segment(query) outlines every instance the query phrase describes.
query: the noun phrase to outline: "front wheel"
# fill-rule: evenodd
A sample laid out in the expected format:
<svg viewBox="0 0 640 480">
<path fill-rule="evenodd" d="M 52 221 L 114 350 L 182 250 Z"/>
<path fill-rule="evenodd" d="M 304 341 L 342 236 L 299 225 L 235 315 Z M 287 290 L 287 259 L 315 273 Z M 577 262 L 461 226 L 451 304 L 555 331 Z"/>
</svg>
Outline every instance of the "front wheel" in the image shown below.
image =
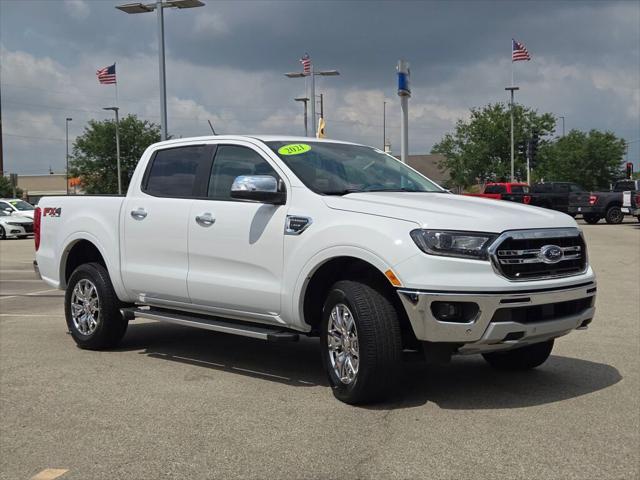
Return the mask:
<svg viewBox="0 0 640 480">
<path fill-rule="evenodd" d="M 359 282 L 346 280 L 337 282 L 331 289 L 323 308 L 321 336 L 321 347 L 323 361 L 331 387 L 336 398 L 348 404 L 369 403 L 380 399 L 390 392 L 401 362 L 401 334 L 397 312 L 387 297 L 368 285 Z"/>
<path fill-rule="evenodd" d="M 624 218 L 624 214 L 619 206 L 613 206 L 608 208 L 605 215 L 605 219 L 606 223 L 611 224 L 621 224 Z"/>
<path fill-rule="evenodd" d="M 124 335 L 128 322 L 120 313 L 121 304 L 115 293 L 108 273 L 104 266 L 97 263 L 90 263 L 79 266 L 70 277 L 65 294 L 65 313 L 68 329 L 77 345 L 82 349 L 100 350 L 115 347 Z"/>
<path fill-rule="evenodd" d="M 554 340 L 550 340 L 545 342 L 533 344 L 515 349 L 502 352 L 501 351 L 483 354 L 484 359 L 493 367 L 500 370 L 509 370 L 513 371 L 530 370 L 544 363 L 550 355 L 554 344 Z"/>
<path fill-rule="evenodd" d="M 0 240 L 2 240 L 6 239 L 6 233 L 3 227 L 1 225 L 0 228 Z"/>
<path fill-rule="evenodd" d="M 600 221 L 601 217 L 597 215 L 589 214 L 585 214 L 584 216 L 583 214 L 583 219 L 589 224 L 596 224 Z"/>
</svg>

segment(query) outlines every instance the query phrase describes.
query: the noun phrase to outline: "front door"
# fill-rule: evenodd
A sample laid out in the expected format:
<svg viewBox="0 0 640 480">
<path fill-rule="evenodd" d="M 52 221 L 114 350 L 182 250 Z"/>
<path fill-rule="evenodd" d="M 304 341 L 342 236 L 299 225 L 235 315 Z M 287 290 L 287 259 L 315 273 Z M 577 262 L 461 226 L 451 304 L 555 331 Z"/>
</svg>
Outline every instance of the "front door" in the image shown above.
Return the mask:
<svg viewBox="0 0 640 480">
<path fill-rule="evenodd" d="M 277 178 L 283 178 L 265 157 L 250 145 L 238 142 L 234 144 L 222 144 L 217 147 L 209 182 L 206 200 L 196 199 L 191 206 L 188 223 L 189 239 L 189 263 L 188 286 L 190 296 L 193 303 L 209 311 L 222 315 L 241 318 L 267 318 L 280 313 L 280 302 L 283 261 L 283 241 L 287 206 L 257 203 L 232 199 L 230 195 L 231 186 L 235 178 L 241 175 L 272 175 Z"/>
</svg>

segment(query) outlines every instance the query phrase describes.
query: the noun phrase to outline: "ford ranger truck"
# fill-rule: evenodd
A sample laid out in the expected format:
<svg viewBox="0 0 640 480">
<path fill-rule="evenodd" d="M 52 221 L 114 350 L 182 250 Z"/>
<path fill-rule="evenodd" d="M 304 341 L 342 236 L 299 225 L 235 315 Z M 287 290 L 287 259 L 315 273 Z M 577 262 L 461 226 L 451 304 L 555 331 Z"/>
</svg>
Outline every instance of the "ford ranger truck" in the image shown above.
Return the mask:
<svg viewBox="0 0 640 480">
<path fill-rule="evenodd" d="M 585 329 L 593 318 L 596 281 L 589 263 L 584 238 L 572 217 L 553 211 L 509 202 L 498 202 L 452 194 L 380 149 L 351 143 L 281 136 L 211 136 L 162 142 L 150 146 L 139 161 L 125 196 L 74 196 L 41 198 L 35 217 L 36 268 L 50 286 L 65 290 L 64 305 L 68 330 L 79 347 L 96 350 L 112 348 L 124 337 L 128 322 L 140 317 L 275 342 L 290 342 L 304 335 L 320 338 L 323 365 L 336 398 L 351 404 L 373 402 L 396 390 L 394 386 L 403 358 L 422 351 L 430 361 L 448 361 L 452 355 L 480 354 L 497 370 L 529 370 L 542 364 L 550 355 L 555 339 L 578 329 Z"/>
</svg>

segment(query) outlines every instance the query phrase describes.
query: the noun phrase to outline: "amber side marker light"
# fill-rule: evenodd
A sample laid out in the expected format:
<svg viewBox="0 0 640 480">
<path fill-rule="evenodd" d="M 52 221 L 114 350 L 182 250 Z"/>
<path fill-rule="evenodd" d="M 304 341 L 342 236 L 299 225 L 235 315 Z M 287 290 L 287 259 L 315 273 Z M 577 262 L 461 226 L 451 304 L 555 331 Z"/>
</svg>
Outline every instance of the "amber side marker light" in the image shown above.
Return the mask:
<svg viewBox="0 0 640 480">
<path fill-rule="evenodd" d="M 392 285 L 398 287 L 402 286 L 401 282 L 400 281 L 391 269 L 388 269 L 385 273 L 385 275 Z"/>
</svg>

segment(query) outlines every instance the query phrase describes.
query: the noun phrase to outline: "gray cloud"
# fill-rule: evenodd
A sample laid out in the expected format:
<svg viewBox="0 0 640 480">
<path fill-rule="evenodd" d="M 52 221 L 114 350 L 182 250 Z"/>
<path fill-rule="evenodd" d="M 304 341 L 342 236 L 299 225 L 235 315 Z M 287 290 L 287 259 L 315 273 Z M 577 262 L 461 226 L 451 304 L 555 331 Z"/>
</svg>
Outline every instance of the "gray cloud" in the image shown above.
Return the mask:
<svg viewBox="0 0 640 480">
<path fill-rule="evenodd" d="M 629 140 L 638 139 L 640 128 L 640 5 L 635 2 L 272 2 L 260 1 L 206 2 L 206 8 L 166 12 L 167 56 L 170 131 L 175 135 L 207 134 L 209 118 L 220 131 L 243 133 L 267 132 L 300 134 L 302 129 L 301 106 L 291 100 L 304 92 L 304 81 L 283 78 L 282 72 L 300 69 L 297 59 L 308 50 L 319 68 L 338 68 L 343 75 L 319 81 L 319 91 L 325 92 L 329 136 L 381 145 L 382 101 L 388 101 L 388 137 L 397 145 L 399 121 L 394 66 L 400 56 L 411 60 L 413 92 L 411 103 L 411 151 L 424 152 L 474 106 L 507 99 L 503 88 L 510 80 L 509 41 L 514 34 L 531 52 L 534 60 L 515 64 L 519 101 L 536 109 L 566 116 L 567 128 L 610 129 Z M 156 30 L 155 14 L 127 15 L 114 9 L 115 1 L 46 2 L 3 0 L 0 4 L 0 61 L 2 65 L 2 100 L 6 166 L 13 171 L 34 173 L 64 165 L 64 118 L 72 115 L 71 137 L 79 134 L 88 118 L 109 118 L 100 108 L 113 102 L 113 88 L 96 84 L 95 69 L 117 60 L 121 109 L 158 122 Z M 640 142 L 631 144 L 629 158 L 637 161 Z"/>
</svg>

